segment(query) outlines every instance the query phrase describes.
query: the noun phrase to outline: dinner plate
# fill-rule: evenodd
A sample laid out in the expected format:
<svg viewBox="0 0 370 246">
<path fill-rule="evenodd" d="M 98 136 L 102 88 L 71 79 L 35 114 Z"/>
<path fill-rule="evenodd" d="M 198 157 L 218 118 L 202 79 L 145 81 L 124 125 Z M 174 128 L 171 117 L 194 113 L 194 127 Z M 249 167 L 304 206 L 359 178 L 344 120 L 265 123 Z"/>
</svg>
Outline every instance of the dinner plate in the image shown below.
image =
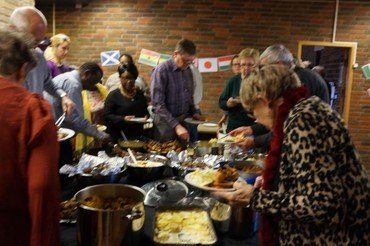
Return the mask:
<svg viewBox="0 0 370 246">
<path fill-rule="evenodd" d="M 206 121 L 196 120 L 192 118 L 187 118 L 184 120 L 186 123 L 198 125 L 201 124 L 207 123 Z"/>
<path fill-rule="evenodd" d="M 141 117 L 136 117 L 138 118 L 134 118 L 127 120 L 129 121 L 139 123 L 144 123 L 142 124 L 146 123 L 150 123 L 153 122 L 153 119 L 149 118 Z"/>
<path fill-rule="evenodd" d="M 107 128 L 105 125 L 97 124 L 96 123 L 97 130 L 100 131 L 105 131 Z"/>
<path fill-rule="evenodd" d="M 219 126 L 215 123 L 203 123 L 202 126 L 207 127 L 216 127 Z"/>
<path fill-rule="evenodd" d="M 77 219 L 60 219 L 59 223 L 62 224 L 76 224 L 77 223 Z"/>
<path fill-rule="evenodd" d="M 74 136 L 75 135 L 75 131 L 72 130 L 67 128 L 59 128 L 58 131 L 58 133 L 61 133 L 65 135 L 63 138 L 58 138 L 59 143 L 60 142 L 68 139 Z"/>
<path fill-rule="evenodd" d="M 195 172 L 190 172 L 192 173 L 188 173 L 184 178 L 184 181 L 192 186 L 193 186 L 199 189 L 206 191 L 235 191 L 235 188 L 218 188 L 201 185 L 198 183 L 194 181 L 193 176 Z M 246 182 L 241 178 L 239 177 L 237 181 L 244 182 Z"/>
</svg>

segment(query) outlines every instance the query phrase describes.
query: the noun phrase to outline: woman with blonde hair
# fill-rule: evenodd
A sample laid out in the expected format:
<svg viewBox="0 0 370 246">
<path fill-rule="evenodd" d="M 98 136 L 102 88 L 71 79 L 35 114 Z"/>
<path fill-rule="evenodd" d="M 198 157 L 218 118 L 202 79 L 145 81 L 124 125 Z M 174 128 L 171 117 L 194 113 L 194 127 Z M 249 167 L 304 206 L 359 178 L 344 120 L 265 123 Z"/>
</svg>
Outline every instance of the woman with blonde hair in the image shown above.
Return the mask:
<svg viewBox="0 0 370 246">
<path fill-rule="evenodd" d="M 44 54 L 45 59 L 47 60 L 47 64 L 50 69 L 53 78 L 62 73 L 68 72 L 74 70 L 74 69 L 64 64 L 64 61 L 69 51 L 69 46 L 71 42 L 70 38 L 66 35 L 61 33 L 61 34 L 54 35 L 54 36 L 50 38 L 51 43 L 45 51 Z"/>
<path fill-rule="evenodd" d="M 239 57 L 241 70 L 241 74 L 237 74 L 230 79 L 227 84 L 219 98 L 219 107 L 225 111 L 227 111 L 229 117 L 227 127 L 227 132 L 231 131 L 239 127 L 244 126 L 249 126 L 254 124 L 254 119 L 248 116 L 247 112 L 242 106 L 239 95 L 240 87 L 242 79 L 249 76 L 250 72 L 252 68 L 257 62 L 259 58 L 259 51 L 255 49 L 251 48 L 246 48 L 240 52 Z"/>
<path fill-rule="evenodd" d="M 215 192 L 212 194 L 227 201 L 234 206 L 250 206 L 261 213 L 260 239 L 261 245 L 370 245 L 370 184 L 366 170 L 361 161 L 341 116 L 326 103 L 316 96 L 308 97 L 308 91 L 301 83 L 297 75 L 291 70 L 285 66 L 275 64 L 254 69 L 249 76 L 243 83 L 241 90 L 241 99 L 244 106 L 253 112 L 257 122 L 264 125 L 273 132 L 270 150 L 265 161 L 265 168 L 261 178 L 254 186 L 238 182 L 234 184 L 235 192 Z"/>
</svg>

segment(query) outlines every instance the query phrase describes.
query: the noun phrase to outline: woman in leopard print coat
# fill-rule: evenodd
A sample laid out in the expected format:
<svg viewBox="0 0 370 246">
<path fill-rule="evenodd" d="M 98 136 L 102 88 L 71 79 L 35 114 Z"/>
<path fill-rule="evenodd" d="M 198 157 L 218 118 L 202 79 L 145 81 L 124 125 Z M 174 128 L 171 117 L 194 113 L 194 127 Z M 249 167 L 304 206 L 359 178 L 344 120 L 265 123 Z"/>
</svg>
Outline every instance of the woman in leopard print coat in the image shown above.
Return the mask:
<svg viewBox="0 0 370 246">
<path fill-rule="evenodd" d="M 290 70 L 280 65 L 268 65 L 253 71 L 251 75 L 242 85 L 241 94 L 243 105 L 252 110 L 258 122 L 264 125 L 273 131 L 273 138 L 271 142 L 271 148 L 265 163 L 266 167 L 262 176 L 262 187 L 239 183 L 233 184 L 237 191 L 231 192 L 214 192 L 213 195 L 226 200 L 233 206 L 245 206 L 249 204 L 256 210 L 261 212 L 262 216 L 260 235 L 261 245 L 370 245 L 370 184 L 365 168 L 360 162 L 357 152 L 341 117 L 325 103 L 315 96 L 307 97 L 307 92 L 305 88 L 300 86 L 300 82 L 297 76 Z"/>
</svg>

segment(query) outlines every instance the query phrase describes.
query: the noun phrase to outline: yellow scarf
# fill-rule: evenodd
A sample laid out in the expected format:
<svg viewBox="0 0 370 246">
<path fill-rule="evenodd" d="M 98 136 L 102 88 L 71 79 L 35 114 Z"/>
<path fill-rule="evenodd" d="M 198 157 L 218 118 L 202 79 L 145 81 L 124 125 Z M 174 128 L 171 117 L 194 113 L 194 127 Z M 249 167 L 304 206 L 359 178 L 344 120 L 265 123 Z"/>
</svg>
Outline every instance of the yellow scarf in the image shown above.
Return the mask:
<svg viewBox="0 0 370 246">
<path fill-rule="evenodd" d="M 78 133 L 76 137 L 75 150 L 75 151 L 79 152 L 89 145 L 89 144 L 93 142 L 93 138 L 81 133 Z M 82 90 L 82 97 L 84 113 L 84 118 L 88 120 L 91 124 L 92 123 L 91 116 L 91 110 L 90 103 L 88 99 L 88 94 L 86 90 Z M 94 86 L 96 86 L 103 100 L 105 101 L 106 97 L 107 97 L 108 93 L 107 89 L 100 83 L 98 83 Z"/>
</svg>

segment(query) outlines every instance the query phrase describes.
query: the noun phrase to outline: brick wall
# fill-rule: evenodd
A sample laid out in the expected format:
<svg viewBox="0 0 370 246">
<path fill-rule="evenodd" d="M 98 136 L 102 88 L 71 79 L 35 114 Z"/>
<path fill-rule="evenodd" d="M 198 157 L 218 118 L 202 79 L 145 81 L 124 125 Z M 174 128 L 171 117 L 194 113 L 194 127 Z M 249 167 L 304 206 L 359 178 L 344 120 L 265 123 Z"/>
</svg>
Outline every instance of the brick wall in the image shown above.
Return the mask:
<svg viewBox="0 0 370 246">
<path fill-rule="evenodd" d="M 0 3 L 0 28 L 2 28 L 6 26 L 8 22 L 9 17 L 13 10 L 17 7 L 29 5 L 30 6 L 34 6 L 35 1 L 33 0 L 1 0 Z"/>
<path fill-rule="evenodd" d="M 92 0 L 88 6 L 81 9 L 77 9 L 70 7 L 56 7 L 56 33 L 63 32 L 69 35 L 73 41 L 69 56 L 69 63 L 78 65 L 88 60 L 98 60 L 100 51 L 117 49 L 133 54 L 136 61 L 141 49 L 145 48 L 167 54 L 171 53 L 177 40 L 183 37 L 191 38 L 198 45 L 199 57 L 214 57 L 237 53 L 245 47 L 255 47 L 262 51 L 266 46 L 276 43 L 284 43 L 293 53 L 297 53 L 298 40 L 325 41 L 331 41 L 333 27 L 335 0 L 319 0 L 307 1 L 301 0 L 271 1 L 249 0 L 242 1 L 236 0 L 206 0 L 190 1 L 180 0 L 176 1 L 164 0 L 130 0 L 126 1 L 110 0 Z M 338 18 L 337 35 L 336 41 L 358 42 L 357 62 L 361 66 L 370 62 L 370 1 L 359 1 L 341 0 Z M 358 68 L 354 73 L 349 122 L 349 127 L 356 144 L 366 165 L 370 170 L 370 98 L 366 96 L 365 91 L 370 85 L 370 81 L 365 81 L 361 72 Z M 210 120 L 218 120 L 222 113 L 217 106 L 218 97 L 231 73 L 231 71 L 203 74 L 204 82 L 204 99 L 201 104 L 202 111 Z M 149 81 L 151 68 L 144 65 L 139 65 L 140 74 Z M 51 8 L 42 8 L 51 24 Z M 106 75 L 112 73 L 115 68 L 107 68 Z"/>
</svg>

